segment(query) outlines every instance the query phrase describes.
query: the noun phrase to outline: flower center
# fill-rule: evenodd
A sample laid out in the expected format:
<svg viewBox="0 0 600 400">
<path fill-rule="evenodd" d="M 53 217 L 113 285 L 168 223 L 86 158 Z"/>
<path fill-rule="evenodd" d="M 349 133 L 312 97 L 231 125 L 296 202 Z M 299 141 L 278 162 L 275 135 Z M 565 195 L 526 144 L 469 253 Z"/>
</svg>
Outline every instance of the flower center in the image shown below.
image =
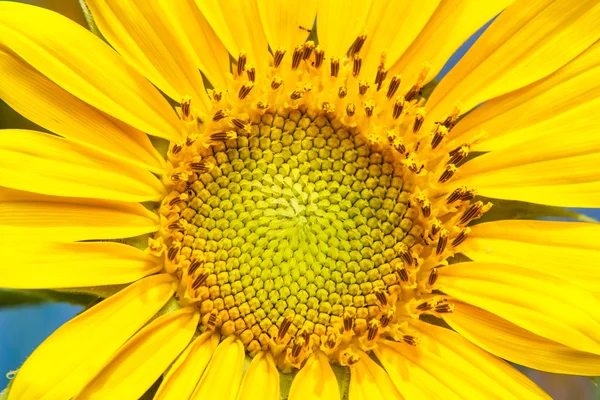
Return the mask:
<svg viewBox="0 0 600 400">
<path fill-rule="evenodd" d="M 432 132 L 420 132 L 425 119 L 418 81 L 408 93 L 398 94 L 399 77 L 387 78 L 383 65 L 379 67 L 373 88 L 360 76 L 361 60 L 356 51 L 348 60 L 331 59 L 326 71 L 323 51 L 309 42 L 296 48 L 288 64 L 282 63 L 284 50 L 276 50 L 272 66 L 261 76 L 240 54 L 235 78 L 228 89 L 212 91 L 214 109 L 208 118 L 195 115 L 188 100 L 183 101 L 180 111 L 189 133 L 183 142 L 170 144 L 167 184 L 172 188 L 159 209 L 164 221 L 158 236 L 150 241 L 150 252 L 165 256 L 165 269 L 179 278 L 178 301 L 183 305 L 196 304 L 202 315 L 200 330 L 218 330 L 223 336 L 236 335 L 244 343 L 250 356 L 264 350 L 272 352 L 281 370 L 299 366 L 317 348 L 341 364 L 351 364 L 359 350 L 370 350 L 381 335 L 413 345 L 418 341 L 406 327 L 406 319 L 453 310 L 444 297 L 431 292 L 439 266 L 469 234 L 466 225 L 489 208 L 480 202 L 468 205 L 475 192 L 461 187 L 444 196 L 444 189 L 471 145 L 467 143 L 449 152 L 440 144 L 456 119 L 456 114 L 435 125 Z"/>
</svg>

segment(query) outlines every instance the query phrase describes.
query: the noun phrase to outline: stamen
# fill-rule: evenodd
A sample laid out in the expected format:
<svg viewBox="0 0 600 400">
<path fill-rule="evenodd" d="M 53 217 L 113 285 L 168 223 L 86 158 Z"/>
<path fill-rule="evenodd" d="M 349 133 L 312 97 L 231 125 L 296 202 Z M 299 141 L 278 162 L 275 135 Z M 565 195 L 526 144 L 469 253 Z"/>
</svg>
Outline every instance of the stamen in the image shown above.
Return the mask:
<svg viewBox="0 0 600 400">
<path fill-rule="evenodd" d="M 356 78 L 360 73 L 362 65 L 362 58 L 360 55 L 356 54 L 355 54 L 353 58 L 353 67 L 352 76 Z"/>
<path fill-rule="evenodd" d="M 226 109 L 221 109 L 216 112 L 213 117 L 212 120 L 216 122 L 224 118 L 229 117 L 230 113 L 230 110 Z"/>
<path fill-rule="evenodd" d="M 232 130 L 231 131 L 227 131 L 227 132 L 223 131 L 212 133 L 209 138 L 213 141 L 223 141 L 237 138 L 237 132 L 236 132 Z"/>
<path fill-rule="evenodd" d="M 382 88 L 383 83 L 387 76 L 387 72 L 385 69 L 383 64 L 380 64 L 378 68 L 375 80 L 375 82 L 377 85 L 377 91 L 378 91 Z"/>
<path fill-rule="evenodd" d="M 302 59 L 305 60 L 309 59 L 315 47 L 315 45 L 313 41 L 309 41 L 304 43 L 304 50 L 302 55 Z"/>
<path fill-rule="evenodd" d="M 434 310 L 435 312 L 440 313 L 452 313 L 454 310 L 454 305 L 452 304 L 444 303 L 446 304 L 437 305 Z"/>
<path fill-rule="evenodd" d="M 420 129 L 423 124 L 425 119 L 424 114 L 424 110 L 419 109 L 416 114 L 415 117 L 413 128 L 413 133 L 417 133 Z"/>
<path fill-rule="evenodd" d="M 214 165 L 206 160 L 202 160 L 202 161 L 190 164 L 190 167 L 193 171 L 201 173 L 207 172 L 211 170 Z"/>
<path fill-rule="evenodd" d="M 396 270 L 396 271 L 401 281 L 406 282 L 410 281 L 409 280 L 409 276 L 408 273 L 404 267 L 401 267 Z"/>
<path fill-rule="evenodd" d="M 448 181 L 454 174 L 457 170 L 457 168 L 454 164 L 451 164 L 447 165 L 444 171 L 441 175 L 438 181 L 439 183 L 443 183 Z"/>
<path fill-rule="evenodd" d="M 277 68 L 279 67 L 283 59 L 286 52 L 286 51 L 285 47 L 279 47 L 281 48 L 277 49 L 274 55 L 274 67 Z"/>
<path fill-rule="evenodd" d="M 191 286 L 193 290 L 196 290 L 205 283 L 209 275 L 209 273 L 208 272 L 204 272 L 197 276 L 196 278 Z"/>
<path fill-rule="evenodd" d="M 456 189 L 446 198 L 446 204 L 450 204 L 460 199 L 464 194 L 466 190 L 466 188 L 464 187 L 460 187 Z"/>
<path fill-rule="evenodd" d="M 177 255 L 180 249 L 180 246 L 171 246 L 168 251 L 167 256 L 167 257 L 169 261 L 173 261 Z"/>
<path fill-rule="evenodd" d="M 365 101 L 364 107 L 365 113 L 367 117 L 371 117 L 373 114 L 374 106 L 375 106 L 373 102 L 370 100 L 366 102 Z"/>
<path fill-rule="evenodd" d="M 411 101 L 417 98 L 420 94 L 420 92 L 421 88 L 417 85 L 413 85 L 413 86 L 406 95 L 405 97 L 406 101 L 410 102 Z"/>
<path fill-rule="evenodd" d="M 300 89 L 301 90 L 294 90 L 290 96 L 291 99 L 293 100 L 297 100 L 303 97 L 304 95 L 304 90 Z"/>
<path fill-rule="evenodd" d="M 437 148 L 437 147 L 447 135 L 448 133 L 448 128 L 443 125 L 437 125 L 431 144 L 431 148 L 433 149 Z"/>
<path fill-rule="evenodd" d="M 298 45 L 294 50 L 292 61 L 292 70 L 296 70 L 300 64 L 301 61 L 304 53 L 304 46 L 302 45 Z"/>
<path fill-rule="evenodd" d="M 282 322 L 280 328 L 279 326 L 278 334 L 277 336 L 278 340 L 282 340 L 285 336 L 289 329 L 293 321 L 289 318 L 285 318 Z"/>
<path fill-rule="evenodd" d="M 472 230 L 468 227 L 462 230 L 456 238 L 452 241 L 451 245 L 454 247 L 458 246 L 466 240 L 471 231 Z"/>
<path fill-rule="evenodd" d="M 417 346 L 419 342 L 419 338 L 411 335 L 403 335 L 402 340 L 407 344 L 413 346 Z"/>
<path fill-rule="evenodd" d="M 283 80 L 280 76 L 276 75 L 277 76 L 274 76 L 272 81 L 271 84 L 271 88 L 274 90 L 278 89 L 281 86 L 283 82 Z"/>
<path fill-rule="evenodd" d="M 401 81 L 401 77 L 400 75 L 397 75 L 393 76 L 389 83 L 388 90 L 386 95 L 388 99 L 390 99 L 394 96 L 400 85 Z"/>
<path fill-rule="evenodd" d="M 346 109 L 346 114 L 351 117 L 355 114 L 356 107 L 355 107 L 354 103 L 348 103 Z"/>
<path fill-rule="evenodd" d="M 405 103 L 405 99 L 401 97 L 397 99 L 394 105 L 393 112 L 393 117 L 394 119 L 398 119 L 400 116 L 403 110 Z"/>
<path fill-rule="evenodd" d="M 252 66 L 248 66 L 248 67 L 246 70 L 246 71 L 249 81 L 254 82 L 255 82 L 256 74 L 255 68 Z"/>
<path fill-rule="evenodd" d="M 254 83 L 252 82 L 246 82 L 240 89 L 238 95 L 238 97 L 240 100 L 245 98 L 250 92 L 253 88 L 254 87 Z"/>
<path fill-rule="evenodd" d="M 333 77 L 337 77 L 339 72 L 340 67 L 340 63 L 339 58 L 332 58 L 331 61 L 331 76 Z"/>
<path fill-rule="evenodd" d="M 238 118 L 233 118 L 231 121 L 234 125 L 236 127 L 239 129 L 246 130 L 249 128 L 249 124 L 248 122 Z"/>
<path fill-rule="evenodd" d="M 448 230 L 444 229 L 442 229 L 440 233 L 440 237 L 439 237 L 436 249 L 436 255 L 439 255 L 438 256 L 444 252 L 447 242 L 449 234 Z"/>
<path fill-rule="evenodd" d="M 338 97 L 341 99 L 345 98 L 348 92 L 347 88 L 344 84 L 344 86 L 340 86 L 340 87 L 338 91 Z"/>
<path fill-rule="evenodd" d="M 324 50 L 319 46 L 318 45 L 315 49 L 315 68 L 319 69 L 321 66 L 324 60 Z"/>
<path fill-rule="evenodd" d="M 370 86 L 367 82 L 366 80 L 361 80 L 358 82 L 359 90 L 359 94 L 362 96 L 364 96 L 369 88 Z"/>
<path fill-rule="evenodd" d="M 173 154 L 177 154 L 184 148 L 181 146 L 176 144 L 172 147 L 171 152 Z"/>
<path fill-rule="evenodd" d="M 204 264 L 202 261 L 198 260 L 193 260 L 188 268 L 188 275 L 193 275 L 196 270 L 202 265 Z"/>
<path fill-rule="evenodd" d="M 484 207 L 483 202 L 479 201 L 470 206 L 459 221 L 459 225 L 464 225 L 468 224 L 471 220 L 476 219 L 480 217 L 491 208 L 491 203 L 487 203 Z"/>
<path fill-rule="evenodd" d="M 181 106 L 182 119 L 185 121 L 191 121 L 194 119 L 193 118 L 191 114 L 191 99 L 190 97 L 186 97 L 182 99 Z"/>
<path fill-rule="evenodd" d="M 370 341 L 374 340 L 379 331 L 379 329 L 381 325 L 379 321 L 375 319 L 371 319 L 368 324 L 367 339 Z"/>
<path fill-rule="evenodd" d="M 463 201 L 467 201 L 471 200 L 477 195 L 477 191 L 474 189 L 469 189 L 461 195 L 460 200 Z"/>
<path fill-rule="evenodd" d="M 450 159 L 448 160 L 448 164 L 457 164 L 463 160 L 468 155 L 469 151 L 469 146 L 468 144 L 464 144 L 449 152 Z"/>
<path fill-rule="evenodd" d="M 428 285 L 431 286 L 435 283 L 438 277 L 438 273 L 437 268 L 433 268 L 430 272 L 430 274 L 428 280 Z"/>
<path fill-rule="evenodd" d="M 241 76 L 245 69 L 246 64 L 247 60 L 247 56 L 245 52 L 241 52 L 238 58 L 237 69 L 237 75 L 238 77 Z"/>
<path fill-rule="evenodd" d="M 351 332 L 354 328 L 355 322 L 355 318 L 351 316 L 347 315 L 345 315 L 343 319 L 344 331 L 347 332 Z"/>
<path fill-rule="evenodd" d="M 351 48 L 349 56 L 351 57 L 360 52 L 367 38 L 367 37 L 368 36 L 365 34 L 358 36 L 355 40 Z"/>
</svg>

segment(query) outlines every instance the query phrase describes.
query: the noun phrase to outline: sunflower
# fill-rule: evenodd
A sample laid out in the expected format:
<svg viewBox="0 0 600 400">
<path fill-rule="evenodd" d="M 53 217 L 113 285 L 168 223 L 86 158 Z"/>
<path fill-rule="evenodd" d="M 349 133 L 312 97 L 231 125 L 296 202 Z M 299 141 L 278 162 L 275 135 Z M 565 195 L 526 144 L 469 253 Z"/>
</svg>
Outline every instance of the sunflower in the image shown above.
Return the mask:
<svg viewBox="0 0 600 400">
<path fill-rule="evenodd" d="M 11 2 L 0 2 L 0 96 L 7 104 L 48 132 L 10 129 L 0 133 L 0 234 L 3 257 L 1 286 L 8 288 L 90 290 L 112 288 L 114 293 L 62 326 L 31 354 L 13 380 L 7 399 L 138 399 L 154 384 L 156 399 L 418 399 L 547 398 L 545 393 L 504 360 L 548 372 L 589 376 L 600 374 L 599 226 L 590 223 L 514 219 L 510 213 L 488 213 L 493 204 L 542 204 L 554 207 L 599 207 L 600 4 L 595 0 L 520 0 L 343 1 L 89 0 L 84 5 L 103 39 L 51 11 Z M 497 16 L 493 23 L 431 93 L 432 81 L 449 57 L 476 29 Z"/>
</svg>

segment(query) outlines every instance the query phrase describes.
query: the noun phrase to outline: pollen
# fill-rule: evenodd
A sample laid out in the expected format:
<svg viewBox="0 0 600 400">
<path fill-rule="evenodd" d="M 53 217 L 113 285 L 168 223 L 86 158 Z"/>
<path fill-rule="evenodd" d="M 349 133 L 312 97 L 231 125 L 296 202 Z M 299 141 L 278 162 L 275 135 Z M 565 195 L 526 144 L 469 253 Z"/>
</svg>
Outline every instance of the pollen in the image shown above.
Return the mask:
<svg viewBox="0 0 600 400">
<path fill-rule="evenodd" d="M 268 69 L 254 67 L 244 53 L 240 54 L 230 86 L 212 90 L 213 110 L 205 116 L 196 111 L 190 98 L 183 99 L 179 112 L 187 130 L 185 140 L 169 145 L 169 171 L 164 180 L 170 191 L 160 205 L 161 230 L 149 243 L 148 251 L 165 259 L 165 270 L 179 279 L 178 300 L 184 306 L 195 305 L 201 313 L 200 331 L 213 330 L 224 336 L 235 335 L 243 342 L 249 355 L 270 351 L 282 371 L 299 368 L 314 351 L 323 351 L 332 361 L 346 366 L 356 362 L 358 355 L 373 348 L 377 340 L 383 337 L 415 346 L 420 342 L 417 334 L 405 331 L 407 319 L 453 312 L 453 304 L 435 292 L 437 272 L 469 237 L 468 223 L 482 216 L 492 205 L 475 200 L 474 188 L 460 187 L 447 191 L 474 141 L 449 150 L 444 140 L 456 121 L 458 111 L 441 121 L 427 121 L 419 78 L 405 94 L 400 92 L 401 75 L 389 76 L 382 62 L 375 76 L 364 76 L 360 51 L 366 39 L 364 34 L 353 43 L 347 58 L 327 58 L 326 50 L 309 41 L 292 49 L 278 48 Z"/>
</svg>

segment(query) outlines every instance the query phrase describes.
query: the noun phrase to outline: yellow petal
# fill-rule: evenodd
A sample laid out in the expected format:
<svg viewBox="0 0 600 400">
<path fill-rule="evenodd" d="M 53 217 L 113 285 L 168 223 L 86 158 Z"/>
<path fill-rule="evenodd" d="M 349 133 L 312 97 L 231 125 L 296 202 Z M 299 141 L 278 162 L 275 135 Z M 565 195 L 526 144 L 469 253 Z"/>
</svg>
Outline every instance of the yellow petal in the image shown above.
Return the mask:
<svg viewBox="0 0 600 400">
<path fill-rule="evenodd" d="M 198 7 L 229 52 L 236 60 L 242 51 L 247 54 L 248 63 L 253 65 L 259 70 L 264 70 L 270 59 L 267 40 L 263 31 L 256 1 L 234 0 L 227 1 L 211 0 L 195 0 Z"/>
<path fill-rule="evenodd" d="M 191 400 L 217 399 L 224 400 L 235 400 L 242 377 L 245 355 L 243 344 L 233 336 L 229 336 L 222 342 L 218 346 L 208 366 L 190 399 Z"/>
<path fill-rule="evenodd" d="M 583 0 L 574 3 L 570 2 L 547 0 L 536 1 L 520 0 L 501 13 L 498 17 L 457 64 L 441 81 L 432 94 L 428 102 L 429 116 L 436 121 L 450 113 L 459 102 L 463 112 L 486 100 L 526 86 L 552 73 L 573 59 L 597 40 L 600 36 L 598 21 L 600 17 L 600 4 L 595 0 Z"/>
<path fill-rule="evenodd" d="M 133 284 L 69 321 L 55 332 L 38 347 L 22 366 L 12 384 L 8 400 L 53 400 L 73 398 L 102 368 L 108 359 L 165 304 L 175 291 L 175 283 L 170 275 L 163 274 L 146 278 Z"/>
<path fill-rule="evenodd" d="M 487 132 L 488 137 L 477 146 L 478 151 L 493 151 L 507 148 L 516 144 L 536 139 L 542 140 L 545 136 L 553 136 L 559 129 L 563 134 L 567 131 L 572 133 L 572 136 L 589 135 L 598 124 L 598 101 L 600 97 L 600 43 L 596 43 L 572 61 L 551 75 L 531 85 L 488 101 L 465 116 L 451 131 L 455 146 L 471 139 L 482 132 Z"/>
<path fill-rule="evenodd" d="M 460 168 L 459 178 L 452 183 L 455 185 L 466 185 L 477 189 L 479 195 L 510 200 L 516 200 L 562 207 L 600 207 L 600 181 L 597 179 L 600 173 L 600 141 L 597 140 L 595 131 L 590 131 L 579 136 L 573 134 L 565 141 L 564 132 L 558 132 L 541 140 L 536 139 L 501 150 L 487 153 L 470 161 Z"/>
<path fill-rule="evenodd" d="M 196 330 L 199 319 L 199 314 L 194 306 L 177 310 L 158 317 L 132 337 L 110 360 L 103 369 L 85 388 L 75 399 L 104 399 L 135 400 L 139 399 L 167 368 L 183 349 L 187 346 Z"/>
<path fill-rule="evenodd" d="M 201 75 L 196 67 L 192 49 L 187 39 L 180 40 L 184 35 L 174 16 L 176 6 L 160 1 L 137 2 L 132 0 L 113 1 L 99 0 L 87 0 L 87 4 L 102 34 L 115 49 L 132 65 L 167 95 L 176 101 L 180 101 L 185 96 L 191 96 L 193 101 L 205 111 L 211 106 L 205 91 Z"/>
<path fill-rule="evenodd" d="M 21 57 L 34 68 L 75 96 L 108 114 L 149 134 L 170 139 L 178 139 L 183 129 L 175 113 L 158 91 L 136 71 L 124 62 L 118 54 L 92 33 L 65 17 L 45 9 L 15 2 L 0 2 L 0 45 L 9 48 Z"/>
<path fill-rule="evenodd" d="M 179 40 L 186 40 L 193 49 L 192 55 L 198 68 L 205 74 L 209 82 L 216 88 L 226 88 L 231 78 L 229 53 L 215 32 L 210 26 L 207 20 L 201 13 L 193 0 L 182 0 L 176 7 L 172 7 L 172 11 L 176 20 L 176 24 L 182 28 L 176 32 L 180 35 Z"/>
<path fill-rule="evenodd" d="M 281 396 L 280 394 L 279 373 L 274 362 L 272 355 L 269 353 L 260 353 L 253 358 L 243 378 L 240 389 L 238 393 L 237 400 L 280 400 Z"/>
<path fill-rule="evenodd" d="M 453 329 L 472 342 L 487 351 L 509 361 L 535 369 L 553 373 L 586 376 L 596 376 L 600 374 L 600 356 L 575 350 L 532 333 L 497 316 L 479 308 L 460 302 L 454 302 L 455 308 L 453 313 L 444 314 L 444 318 Z"/>
<path fill-rule="evenodd" d="M 423 2 L 418 2 L 407 0 L 391 1 L 377 0 L 373 3 L 367 19 L 367 39 L 361 51 L 364 58 L 361 73 L 370 78 L 375 76 L 382 57 L 382 53 L 385 52 L 385 67 L 389 68 L 393 66 L 416 38 L 422 30 L 440 3 L 440 0 L 430 0 Z"/>
<path fill-rule="evenodd" d="M 153 400 L 172 400 L 189 399 L 208 364 L 219 342 L 219 335 L 209 331 L 197 337 L 178 358 L 169 369 L 162 382 Z"/>
<path fill-rule="evenodd" d="M 330 365 L 328 357 L 319 350 L 310 356 L 306 363 L 299 371 L 294 378 L 292 382 L 289 394 L 289 400 L 309 400 L 316 399 L 341 400 L 338 382 Z"/>
<path fill-rule="evenodd" d="M 6 187 L 52 195 L 95 198 L 138 202 L 159 200 L 163 197 L 165 189 L 160 181 L 151 173 L 135 167 L 128 167 L 95 152 L 56 136 L 34 131 L 22 130 L 0 130 L 0 184 Z"/>
<path fill-rule="evenodd" d="M 491 312 L 515 324 L 541 336 L 581 351 L 600 354 L 600 318 L 597 311 L 600 307 L 600 300 L 580 287 L 552 275 L 515 265 L 469 262 L 449 265 L 451 266 L 440 268 L 436 288 L 460 300 Z"/>
<path fill-rule="evenodd" d="M 366 24 L 366 20 L 371 6 L 372 0 L 324 0 L 319 2 L 317 13 L 317 31 L 319 43 L 324 49 L 326 57 L 344 57 L 352 44 L 358 36 L 365 32 Z"/>
<path fill-rule="evenodd" d="M 378 365 L 365 353 L 361 353 L 361 359 L 350 367 L 351 375 L 349 386 L 349 400 L 392 400 L 394 399 L 403 400 L 403 398 L 395 386 L 387 372 Z"/>
<path fill-rule="evenodd" d="M 473 225 L 469 238 L 461 247 L 460 251 L 474 261 L 513 264 L 531 270 L 550 274 L 576 284 L 595 295 L 600 297 L 600 282 L 598 278 L 598 265 L 600 265 L 600 246 L 597 240 L 600 235 L 600 224 L 546 221 L 506 220 Z"/>
<path fill-rule="evenodd" d="M 157 215 L 149 211 L 140 204 L 111 201 L 49 196 L 3 188 L 0 187 L 0 240 L 13 239 L 34 240 L 41 240 L 50 238 L 54 241 L 66 241 L 100 239 L 116 239 L 136 236 L 157 231 L 159 223 Z"/>
<path fill-rule="evenodd" d="M 7 288 L 30 289 L 81 287 L 118 284 L 128 283 L 160 271 L 162 267 L 158 263 L 157 259 L 134 247 L 118 243 L 100 242 L 64 243 L 46 241 L 0 240 L 0 251 L 5 260 L 0 264 L 1 286 Z"/>
<path fill-rule="evenodd" d="M 385 340 L 379 342 L 379 346 L 375 351 L 378 358 L 389 373 L 397 388 L 407 400 L 428 398 L 459 399 L 551 399 L 544 392 L 525 376 L 504 361 L 486 352 L 450 330 L 430 325 L 419 321 L 410 324 L 415 327 L 420 340 L 418 346 L 412 346 L 402 343 Z"/>
<path fill-rule="evenodd" d="M 416 83 L 425 66 L 428 68 L 423 80 L 423 84 L 434 78 L 442 68 L 453 53 L 474 33 L 482 26 L 509 5 L 513 0 L 449 0 L 441 2 L 423 29 L 397 62 L 391 67 L 388 76 L 395 74 L 402 74 L 402 82 L 398 93 L 404 93 Z"/>
<path fill-rule="evenodd" d="M 164 168 L 165 161 L 156 151 L 145 134 L 105 114 L 75 97 L 43 75 L 13 53 L 0 48 L 0 70 L 4 77 L 0 82 L 0 98 L 23 116 L 46 129 L 75 142 L 114 156 L 120 160 L 159 172 Z"/>
<path fill-rule="evenodd" d="M 293 50 L 296 46 L 305 42 L 309 34 L 307 30 L 301 29 L 300 27 L 307 29 L 310 31 L 313 27 L 317 11 L 318 0 L 258 0 L 258 7 L 262 25 L 270 47 L 274 51 L 282 47 L 286 48 L 287 54 L 285 59 L 291 62 Z"/>
</svg>

